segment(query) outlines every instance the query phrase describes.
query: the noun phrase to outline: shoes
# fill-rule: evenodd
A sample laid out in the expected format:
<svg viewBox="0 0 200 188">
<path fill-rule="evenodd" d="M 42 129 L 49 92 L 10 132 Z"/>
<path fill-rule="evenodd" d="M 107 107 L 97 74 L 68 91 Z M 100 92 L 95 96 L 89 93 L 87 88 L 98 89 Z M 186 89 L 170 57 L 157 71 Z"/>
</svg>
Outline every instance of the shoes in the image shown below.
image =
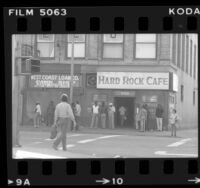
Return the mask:
<svg viewBox="0 0 200 188">
<path fill-rule="evenodd" d="M 51 146 L 54 148 L 52 149 L 58 150 L 58 149 L 55 145 Z"/>
</svg>

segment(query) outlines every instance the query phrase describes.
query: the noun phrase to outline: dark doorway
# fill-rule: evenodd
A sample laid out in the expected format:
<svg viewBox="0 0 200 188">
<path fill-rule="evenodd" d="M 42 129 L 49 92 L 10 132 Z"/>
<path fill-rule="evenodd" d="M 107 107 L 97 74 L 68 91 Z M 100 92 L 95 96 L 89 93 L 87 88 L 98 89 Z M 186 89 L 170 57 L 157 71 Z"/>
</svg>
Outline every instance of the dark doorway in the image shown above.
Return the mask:
<svg viewBox="0 0 200 188">
<path fill-rule="evenodd" d="M 134 108 L 135 102 L 134 97 L 115 97 L 116 116 L 115 117 L 116 127 L 120 127 L 120 116 L 119 109 L 122 105 L 123 106 L 126 108 L 126 116 L 127 118 L 124 124 L 124 127 L 131 127 L 131 128 L 135 127 L 134 118 L 135 118 L 134 115 Z"/>
</svg>

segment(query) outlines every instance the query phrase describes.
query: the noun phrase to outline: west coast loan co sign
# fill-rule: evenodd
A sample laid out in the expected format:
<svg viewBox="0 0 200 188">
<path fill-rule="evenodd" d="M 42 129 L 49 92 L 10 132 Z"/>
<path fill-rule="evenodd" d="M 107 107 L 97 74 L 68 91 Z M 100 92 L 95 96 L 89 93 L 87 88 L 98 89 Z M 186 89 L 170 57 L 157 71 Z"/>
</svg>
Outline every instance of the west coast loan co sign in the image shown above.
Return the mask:
<svg viewBox="0 0 200 188">
<path fill-rule="evenodd" d="M 169 72 L 154 73 L 154 72 L 148 73 L 150 72 L 98 72 L 97 75 L 97 88 L 100 89 L 139 89 L 168 90 L 169 88 Z"/>
<path fill-rule="evenodd" d="M 38 75 L 31 75 L 30 78 L 30 84 L 29 84 L 31 88 L 70 88 L 70 83 L 71 77 L 70 75 L 62 74 L 46 74 L 42 75 L 40 74 Z M 81 75 L 74 75 L 73 80 L 74 87 L 81 87 Z"/>
</svg>

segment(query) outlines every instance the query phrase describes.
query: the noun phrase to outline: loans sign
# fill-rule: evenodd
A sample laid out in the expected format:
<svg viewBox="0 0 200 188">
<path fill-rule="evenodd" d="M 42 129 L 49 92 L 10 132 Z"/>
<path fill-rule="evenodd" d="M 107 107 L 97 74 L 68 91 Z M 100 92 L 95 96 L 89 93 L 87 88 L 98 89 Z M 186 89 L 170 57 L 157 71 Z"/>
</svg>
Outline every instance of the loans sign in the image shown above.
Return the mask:
<svg viewBox="0 0 200 188">
<path fill-rule="evenodd" d="M 164 90 L 168 90 L 169 88 L 169 72 L 159 73 L 150 72 L 152 73 L 144 72 L 98 72 L 97 75 L 97 88 L 102 89 L 149 89 Z"/>
<path fill-rule="evenodd" d="M 40 75 L 39 74 L 35 75 L 31 75 L 30 78 L 30 87 L 35 88 L 70 88 L 70 83 L 71 77 L 70 75 L 62 74 L 44 74 Z M 73 80 L 74 87 L 80 87 L 81 85 L 81 76 L 79 75 L 74 75 Z"/>
</svg>

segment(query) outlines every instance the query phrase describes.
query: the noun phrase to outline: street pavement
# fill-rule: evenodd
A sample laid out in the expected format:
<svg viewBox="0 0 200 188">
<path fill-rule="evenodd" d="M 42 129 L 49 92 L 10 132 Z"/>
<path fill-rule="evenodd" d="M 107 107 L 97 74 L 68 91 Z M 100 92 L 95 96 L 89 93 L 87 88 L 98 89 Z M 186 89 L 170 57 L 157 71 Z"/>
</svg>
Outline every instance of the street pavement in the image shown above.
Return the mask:
<svg viewBox="0 0 200 188">
<path fill-rule="evenodd" d="M 38 128 L 24 127 L 20 129 L 20 143 L 23 147 L 13 147 L 13 158 L 76 158 L 161 158 L 180 157 L 184 158 L 193 157 L 197 157 L 198 153 L 198 129 L 193 129 L 179 130 L 177 133 L 177 137 L 170 137 L 170 131 L 164 131 L 160 132 L 156 131 L 150 132 L 141 132 L 131 129 L 95 129 L 83 128 L 79 131 L 68 131 L 67 136 L 67 151 L 63 151 L 60 144 L 58 152 L 51 147 L 54 140 L 49 139 L 50 133 L 50 129 L 45 127 Z"/>
</svg>

